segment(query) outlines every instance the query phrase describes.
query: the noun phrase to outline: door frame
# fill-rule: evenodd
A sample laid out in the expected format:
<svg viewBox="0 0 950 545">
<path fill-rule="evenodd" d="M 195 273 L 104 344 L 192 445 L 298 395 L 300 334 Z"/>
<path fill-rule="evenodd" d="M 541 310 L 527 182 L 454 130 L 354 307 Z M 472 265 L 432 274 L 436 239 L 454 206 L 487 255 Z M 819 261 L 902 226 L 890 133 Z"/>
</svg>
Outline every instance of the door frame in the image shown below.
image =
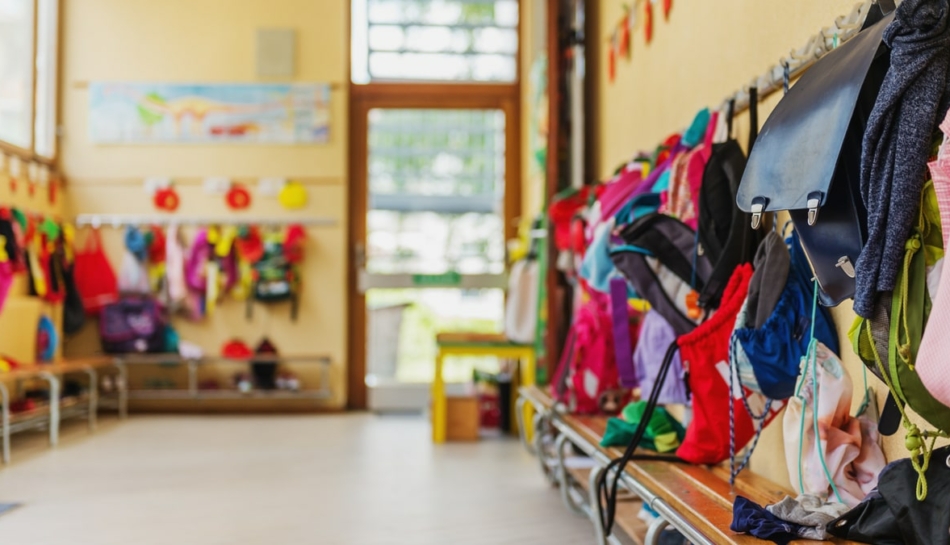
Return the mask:
<svg viewBox="0 0 950 545">
<path fill-rule="evenodd" d="M 349 322 L 348 332 L 349 360 L 347 379 L 347 407 L 352 410 L 365 410 L 367 406 L 366 365 L 367 319 L 365 295 L 358 290 L 358 276 L 363 263 L 356 249 L 366 244 L 366 216 L 368 197 L 368 112 L 376 108 L 413 109 L 495 109 L 503 111 L 505 116 L 505 164 L 504 231 L 505 241 L 517 236 L 517 224 L 521 211 L 521 142 L 520 81 L 508 84 L 454 83 L 373 83 L 362 85 L 350 84 L 349 124 L 349 205 L 348 260 Z"/>
</svg>

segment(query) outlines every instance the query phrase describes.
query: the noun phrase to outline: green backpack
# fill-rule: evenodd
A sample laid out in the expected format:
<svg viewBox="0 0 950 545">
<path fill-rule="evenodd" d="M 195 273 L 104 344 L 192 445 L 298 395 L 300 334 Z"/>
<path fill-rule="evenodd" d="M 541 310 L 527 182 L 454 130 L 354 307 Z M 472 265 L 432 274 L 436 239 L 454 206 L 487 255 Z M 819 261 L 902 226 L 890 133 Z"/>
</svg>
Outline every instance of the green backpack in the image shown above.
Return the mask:
<svg viewBox="0 0 950 545">
<path fill-rule="evenodd" d="M 253 265 L 255 279 L 253 285 L 251 295 L 247 301 L 247 315 L 249 319 L 252 314 L 253 301 L 265 303 L 277 303 L 287 301 L 291 302 L 291 319 L 297 320 L 299 302 L 299 294 L 301 282 L 299 272 L 296 265 L 288 261 L 284 253 L 282 244 L 273 244 L 267 243 L 264 255 L 258 262 Z"/>
<path fill-rule="evenodd" d="M 905 258 L 892 293 L 881 293 L 876 305 L 874 318 L 868 319 L 858 317 L 849 331 L 849 337 L 856 353 L 872 373 L 885 382 L 900 412 L 902 424 L 906 430 L 905 446 L 919 475 L 917 490 L 918 499 L 923 500 L 926 496 L 926 481 L 924 477 L 936 439 L 947 435 L 950 430 L 950 408 L 937 401 L 923 385 L 914 368 L 923 333 L 932 305 L 926 284 L 927 266 L 932 264 L 944 254 L 938 206 L 932 182 L 927 182 L 922 192 L 919 218 L 905 246 Z M 908 406 L 937 430 L 921 431 L 909 418 L 906 411 Z"/>
</svg>

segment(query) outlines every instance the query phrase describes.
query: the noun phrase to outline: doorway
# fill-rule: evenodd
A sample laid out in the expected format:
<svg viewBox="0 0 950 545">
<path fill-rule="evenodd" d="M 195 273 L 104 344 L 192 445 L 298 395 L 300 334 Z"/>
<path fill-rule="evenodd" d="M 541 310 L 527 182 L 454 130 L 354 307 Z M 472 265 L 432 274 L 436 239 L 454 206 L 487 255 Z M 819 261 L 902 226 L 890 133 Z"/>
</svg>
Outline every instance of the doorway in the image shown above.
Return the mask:
<svg viewBox="0 0 950 545">
<path fill-rule="evenodd" d="M 505 241 L 514 235 L 514 222 L 520 205 L 518 187 L 518 121 L 516 84 L 388 84 L 355 86 L 351 107 L 352 204 L 351 229 L 353 248 L 351 347 L 353 374 L 350 378 L 351 407 L 384 411 L 395 410 L 416 411 L 427 407 L 435 360 L 435 334 L 444 331 L 499 332 L 503 323 L 505 275 Z M 454 363 L 444 376 L 451 382 L 470 378 L 473 367 L 486 364 L 477 357 Z"/>
</svg>

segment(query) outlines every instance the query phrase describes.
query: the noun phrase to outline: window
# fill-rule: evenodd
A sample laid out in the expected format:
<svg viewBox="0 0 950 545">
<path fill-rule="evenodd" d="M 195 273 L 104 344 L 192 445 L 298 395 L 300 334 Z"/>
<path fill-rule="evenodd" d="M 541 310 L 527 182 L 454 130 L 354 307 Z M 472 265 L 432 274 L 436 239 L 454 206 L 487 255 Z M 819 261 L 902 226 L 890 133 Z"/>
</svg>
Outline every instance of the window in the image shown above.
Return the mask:
<svg viewBox="0 0 950 545">
<path fill-rule="evenodd" d="M 502 220 L 505 173 L 505 114 L 499 110 L 466 110 L 392 109 L 379 108 L 369 111 L 368 162 L 369 207 L 367 220 L 369 257 L 368 270 L 378 273 L 415 272 L 433 274 L 455 271 L 464 274 L 501 273 L 504 269 L 504 225 Z"/>
<path fill-rule="evenodd" d="M 413 80 L 475 82 L 514 82 L 517 76 L 519 5 L 517 0 L 352 0 L 352 78 L 354 82 Z"/>
<path fill-rule="evenodd" d="M 0 0 L 0 143 L 6 144 L 26 159 L 53 159 L 56 151 L 56 106 L 59 0 Z"/>
</svg>

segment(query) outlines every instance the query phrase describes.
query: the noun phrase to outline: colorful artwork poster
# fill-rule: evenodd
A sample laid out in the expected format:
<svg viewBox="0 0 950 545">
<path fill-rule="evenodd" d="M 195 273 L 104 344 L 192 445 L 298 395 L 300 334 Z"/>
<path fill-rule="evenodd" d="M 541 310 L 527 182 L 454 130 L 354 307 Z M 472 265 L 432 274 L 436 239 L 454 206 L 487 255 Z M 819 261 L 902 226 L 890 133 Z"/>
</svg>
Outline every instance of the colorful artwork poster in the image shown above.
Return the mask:
<svg viewBox="0 0 950 545">
<path fill-rule="evenodd" d="M 298 144 L 327 143 L 329 135 L 329 85 L 320 83 L 296 84 L 184 84 L 98 82 L 89 84 L 89 128 L 91 141 L 98 144 L 203 143 Z"/>
</svg>

